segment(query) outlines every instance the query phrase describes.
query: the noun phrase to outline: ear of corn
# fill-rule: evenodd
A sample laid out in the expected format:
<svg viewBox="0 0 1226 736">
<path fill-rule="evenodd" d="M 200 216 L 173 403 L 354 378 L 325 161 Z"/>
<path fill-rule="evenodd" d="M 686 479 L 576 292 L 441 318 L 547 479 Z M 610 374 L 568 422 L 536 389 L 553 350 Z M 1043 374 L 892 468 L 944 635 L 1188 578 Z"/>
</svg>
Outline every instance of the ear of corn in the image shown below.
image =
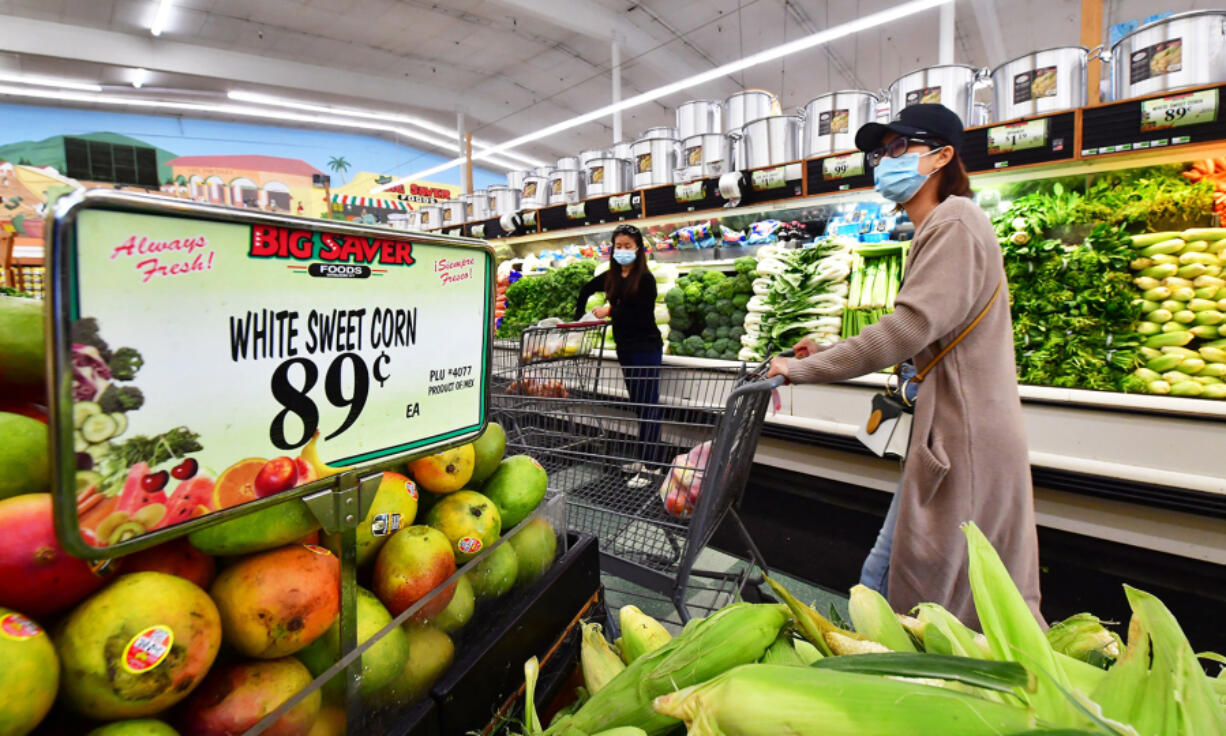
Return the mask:
<svg viewBox="0 0 1226 736">
<path fill-rule="evenodd" d="M 582 625 L 581 662 L 585 686 L 590 693 L 596 693 L 618 674 L 625 669 L 625 665 L 606 640 L 598 623 L 586 623 Z"/>
<path fill-rule="evenodd" d="M 535 708 L 535 690 L 537 679 L 539 675 L 539 662 L 535 656 L 526 661 L 524 666 L 525 680 L 525 687 L 524 724 L 529 735 L 540 734 L 542 730 L 540 721 Z"/>
<path fill-rule="evenodd" d="M 1034 708 L 1037 716 L 1051 726 L 1080 727 L 1088 724 L 1087 718 L 1076 709 L 1065 694 L 1073 688 L 1062 668 L 1057 664 L 1054 652 L 1029 606 L 1017 588 L 996 551 L 975 524 L 967 523 L 962 526 L 969 546 L 969 576 L 974 602 L 994 659 L 1019 662 L 1038 675 L 1038 683 L 1034 692 L 1019 691 L 1017 695 Z"/>
<path fill-rule="evenodd" d="M 895 652 L 916 652 L 915 647 L 906 631 L 899 622 L 888 602 L 879 592 L 862 585 L 855 585 L 850 592 L 848 609 L 854 629 L 859 633 Z"/>
<path fill-rule="evenodd" d="M 1146 592 L 1124 586 L 1133 613 L 1126 650 L 1093 693 L 1094 700 L 1101 705 L 1104 716 L 1132 725 L 1139 734 L 1160 734 L 1164 736 L 1191 736 L 1195 734 L 1226 734 L 1226 714 L 1178 623 L 1161 601 Z"/>
<path fill-rule="evenodd" d="M 796 651 L 790 634 L 783 634 L 767 650 L 761 659 L 761 663 L 788 666 L 807 666 Z"/>
<path fill-rule="evenodd" d="M 957 656 L 909 653 L 880 653 L 826 658 L 814 664 L 817 668 L 893 677 L 916 678 L 938 682 L 947 681 L 994 692 L 1012 694 L 1014 688 L 1034 689 L 1034 676 L 1018 663 L 975 659 Z"/>
<path fill-rule="evenodd" d="M 619 614 L 619 622 L 621 631 L 620 648 L 623 661 L 628 665 L 642 655 L 658 649 L 672 639 L 671 634 L 657 621 L 631 604 L 621 607 Z"/>
<path fill-rule="evenodd" d="M 826 631 L 823 636 L 828 646 L 835 655 L 851 655 L 881 653 L 888 653 L 892 651 L 887 647 L 875 641 L 865 638 L 856 638 L 846 633 L 838 631 Z"/>
<path fill-rule="evenodd" d="M 1123 643 L 1118 635 L 1106 628 L 1101 620 L 1089 613 L 1080 613 L 1052 625 L 1046 633 L 1046 637 L 1054 650 L 1105 669 L 1120 656 L 1123 650 Z"/>
<path fill-rule="evenodd" d="M 951 613 L 936 603 L 922 603 L 917 606 L 919 620 L 924 626 L 924 638 L 925 650 L 933 653 L 985 659 L 989 657 L 990 653 L 986 643 L 982 644 L 976 640 L 976 632 L 963 624 Z"/>
<path fill-rule="evenodd" d="M 825 638 L 825 632 L 832 631 L 842 633 L 848 633 L 841 630 L 824 617 L 813 608 L 802 603 L 793 596 L 786 588 L 776 582 L 768 576 L 763 577 L 772 589 L 784 602 L 786 606 L 791 612 L 801 633 L 824 656 L 835 656 Z"/>
<path fill-rule="evenodd" d="M 942 688 L 869 675 L 828 670 L 753 664 L 736 668 L 708 682 L 659 697 L 654 703 L 657 711 L 685 721 L 688 736 L 876 736 L 996 736 L 1024 731 L 1036 725 L 1030 711 L 1024 707 L 998 703 Z"/>
</svg>

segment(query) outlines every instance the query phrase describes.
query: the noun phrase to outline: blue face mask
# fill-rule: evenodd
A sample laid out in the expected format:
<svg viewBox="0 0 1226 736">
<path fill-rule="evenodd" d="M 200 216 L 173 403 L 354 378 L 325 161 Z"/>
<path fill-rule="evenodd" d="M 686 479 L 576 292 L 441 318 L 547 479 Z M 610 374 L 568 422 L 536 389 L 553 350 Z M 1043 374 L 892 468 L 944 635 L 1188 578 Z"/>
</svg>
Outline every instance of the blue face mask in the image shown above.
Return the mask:
<svg viewBox="0 0 1226 736">
<path fill-rule="evenodd" d="M 905 154 L 901 156 L 884 158 L 874 169 L 875 188 L 885 198 L 896 203 L 902 204 L 913 198 L 931 175 L 918 172 L 919 158 L 938 152 L 940 148 L 921 154 Z"/>
<path fill-rule="evenodd" d="M 625 266 L 631 265 L 636 259 L 637 252 L 633 250 L 618 249 L 613 251 L 612 256 L 614 261 L 620 265 Z"/>
</svg>

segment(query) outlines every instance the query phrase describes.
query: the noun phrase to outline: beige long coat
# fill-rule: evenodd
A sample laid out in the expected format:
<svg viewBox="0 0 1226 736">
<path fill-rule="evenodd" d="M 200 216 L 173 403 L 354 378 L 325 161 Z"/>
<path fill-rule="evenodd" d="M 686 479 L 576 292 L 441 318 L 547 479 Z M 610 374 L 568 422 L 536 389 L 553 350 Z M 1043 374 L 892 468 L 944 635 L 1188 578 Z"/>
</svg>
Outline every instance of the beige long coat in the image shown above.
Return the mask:
<svg viewBox="0 0 1226 736">
<path fill-rule="evenodd" d="M 888 586 L 889 601 L 897 611 L 907 611 L 917 603 L 929 600 L 943 605 L 969 625 L 978 625 L 967 575 L 967 546 L 959 524 L 973 519 L 997 550 L 1039 621 L 1039 566 L 1032 488 L 1025 430 L 1018 393 L 1007 283 L 1000 296 L 979 325 L 933 369 L 919 389 L 908 458 L 904 464 L 899 511 L 891 555 Z M 808 358 L 789 360 L 790 379 L 797 383 L 825 383 L 863 375 L 913 358 L 920 369 L 979 315 L 1004 277 L 1002 252 L 987 216 L 968 198 L 953 196 L 942 202 L 918 228 L 909 254 L 905 277 L 894 311 L 856 337 L 838 343 Z"/>
</svg>

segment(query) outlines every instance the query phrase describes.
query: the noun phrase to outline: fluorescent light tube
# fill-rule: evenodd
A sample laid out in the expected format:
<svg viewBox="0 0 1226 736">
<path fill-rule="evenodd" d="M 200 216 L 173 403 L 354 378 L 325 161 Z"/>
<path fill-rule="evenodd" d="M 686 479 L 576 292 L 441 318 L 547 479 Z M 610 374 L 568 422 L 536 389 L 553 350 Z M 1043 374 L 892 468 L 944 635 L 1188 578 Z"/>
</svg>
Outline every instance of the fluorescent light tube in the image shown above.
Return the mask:
<svg viewBox="0 0 1226 736">
<path fill-rule="evenodd" d="M 150 27 L 150 31 L 153 36 L 160 36 L 165 28 L 171 6 L 171 0 L 160 0 L 159 4 L 156 10 L 154 18 Z"/>
<path fill-rule="evenodd" d="M 96 92 L 102 92 L 102 87 L 97 84 L 52 78 L 32 77 L 0 72 L 0 81 L 40 86 Z"/>
</svg>

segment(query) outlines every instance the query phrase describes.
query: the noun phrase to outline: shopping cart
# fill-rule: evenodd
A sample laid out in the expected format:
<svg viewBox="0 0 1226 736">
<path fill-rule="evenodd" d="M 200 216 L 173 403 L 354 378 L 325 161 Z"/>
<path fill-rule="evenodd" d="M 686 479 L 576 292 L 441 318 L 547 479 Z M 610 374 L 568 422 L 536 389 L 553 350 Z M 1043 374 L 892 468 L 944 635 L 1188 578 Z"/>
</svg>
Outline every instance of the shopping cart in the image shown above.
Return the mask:
<svg viewBox="0 0 1226 736">
<path fill-rule="evenodd" d="M 751 582 L 752 567 L 729 571 L 695 570 L 696 560 L 724 519 L 730 517 L 752 561 L 765 572 L 763 558 L 735 511 L 745 487 L 768 406 L 781 378 L 764 379 L 767 365 L 729 369 L 670 366 L 626 368 L 602 355 L 604 323 L 579 323 L 526 330 L 521 340 L 520 363 L 500 382 L 509 389 L 493 395 L 492 412 L 508 433 L 508 453 L 527 453 L 543 464 L 550 476 L 550 491 L 565 494 L 570 525 L 598 537 L 605 572 L 670 597 L 683 622 L 689 620 L 689 607 L 714 611 Z M 660 492 L 670 475 L 702 472 L 702 489 L 688 518 L 680 518 L 667 512 Z M 709 442 L 704 468 L 687 458 L 673 459 Z M 555 349 L 543 353 L 536 349 L 547 344 Z M 569 345 L 573 348 L 557 352 L 557 345 Z"/>
</svg>

